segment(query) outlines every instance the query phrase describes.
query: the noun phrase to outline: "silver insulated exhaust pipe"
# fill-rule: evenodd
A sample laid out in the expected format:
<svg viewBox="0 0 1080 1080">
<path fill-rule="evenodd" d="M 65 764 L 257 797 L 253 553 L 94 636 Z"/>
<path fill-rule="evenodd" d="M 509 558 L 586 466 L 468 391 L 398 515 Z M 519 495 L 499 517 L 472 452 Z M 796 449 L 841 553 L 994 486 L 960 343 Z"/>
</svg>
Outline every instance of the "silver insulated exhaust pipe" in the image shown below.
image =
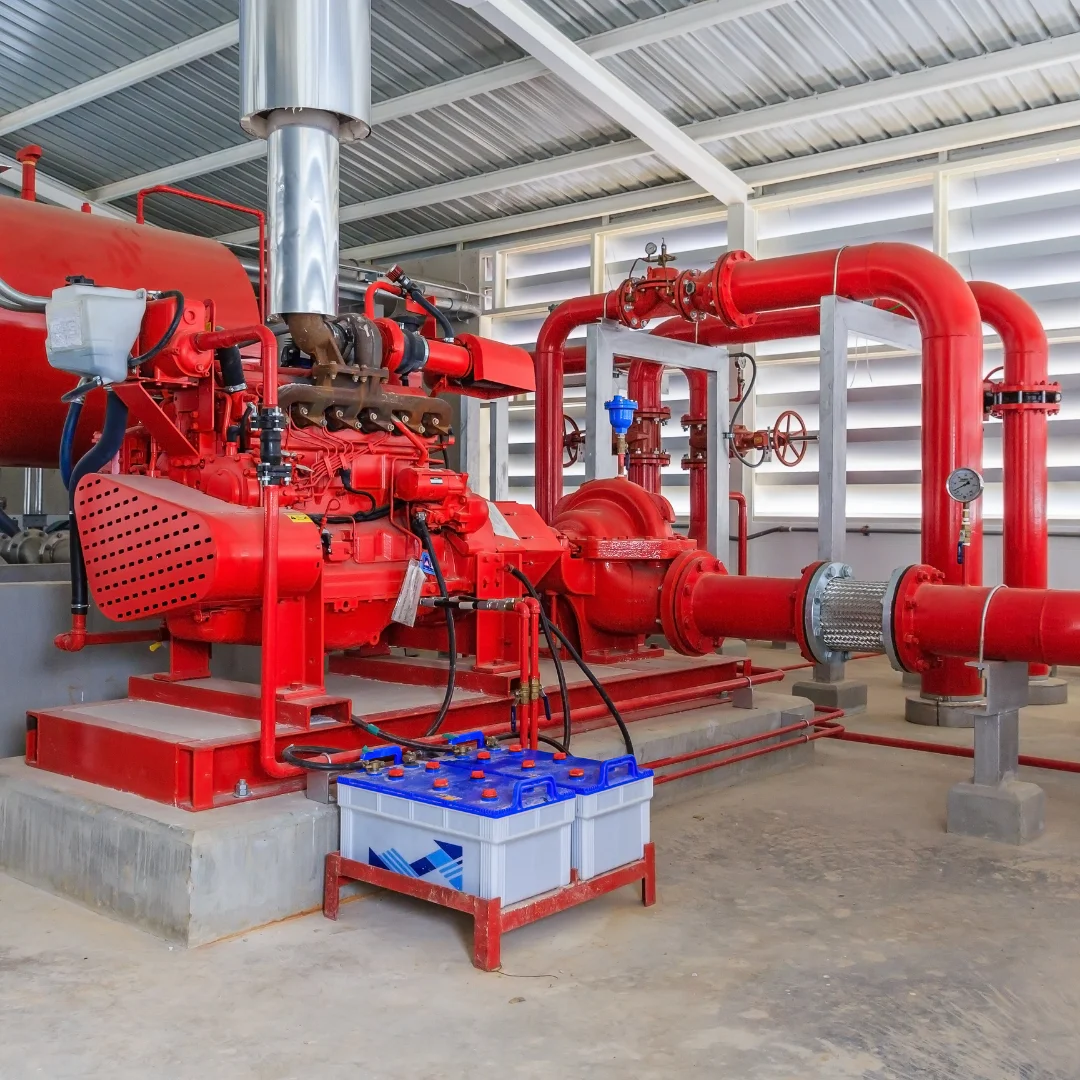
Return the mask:
<svg viewBox="0 0 1080 1080">
<path fill-rule="evenodd" d="M 240 0 L 241 124 L 246 131 L 267 140 L 267 227 L 269 250 L 269 314 L 338 314 L 339 210 L 339 142 L 363 139 L 370 133 L 370 0 Z"/>
</svg>

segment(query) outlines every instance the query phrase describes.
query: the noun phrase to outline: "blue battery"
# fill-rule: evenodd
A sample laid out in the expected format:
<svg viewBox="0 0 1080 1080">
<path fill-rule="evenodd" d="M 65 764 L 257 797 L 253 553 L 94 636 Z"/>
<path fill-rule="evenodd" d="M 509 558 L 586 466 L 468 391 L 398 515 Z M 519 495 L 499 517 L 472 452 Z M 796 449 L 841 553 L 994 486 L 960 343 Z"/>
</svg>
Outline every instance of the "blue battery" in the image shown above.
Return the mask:
<svg viewBox="0 0 1080 1080">
<path fill-rule="evenodd" d="M 444 759 L 448 769 L 497 775 L 516 781 L 531 776 L 550 777 L 560 791 L 575 795 L 575 815 L 571 861 L 580 878 L 585 879 L 640 858 L 650 837 L 650 809 L 653 790 L 653 771 L 639 766 L 633 756 L 627 755 L 603 761 L 554 752 L 527 749 L 517 746 L 486 747 L 481 732 L 456 736 L 450 741 L 460 744 L 477 742 L 477 749 Z"/>
<path fill-rule="evenodd" d="M 570 878 L 572 831 L 575 815 L 574 793 L 560 790 L 550 776 L 515 777 L 484 770 L 452 767 L 444 760 L 409 766 L 395 763 L 372 772 L 341 775 L 338 781 L 338 802 L 341 813 L 341 852 L 345 858 L 457 889 L 488 899 L 499 897 L 508 904 L 566 885 Z"/>
</svg>

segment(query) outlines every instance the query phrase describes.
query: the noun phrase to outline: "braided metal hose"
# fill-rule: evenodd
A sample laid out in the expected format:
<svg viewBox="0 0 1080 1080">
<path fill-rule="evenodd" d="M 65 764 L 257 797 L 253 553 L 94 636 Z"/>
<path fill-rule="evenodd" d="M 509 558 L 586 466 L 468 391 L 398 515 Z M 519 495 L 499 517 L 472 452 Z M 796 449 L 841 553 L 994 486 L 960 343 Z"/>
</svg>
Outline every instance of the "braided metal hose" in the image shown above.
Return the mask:
<svg viewBox="0 0 1080 1080">
<path fill-rule="evenodd" d="M 822 595 L 820 613 L 821 637 L 828 649 L 847 652 L 880 651 L 883 647 L 882 606 L 889 582 L 856 581 L 850 578 L 837 578 L 827 584 Z"/>
</svg>

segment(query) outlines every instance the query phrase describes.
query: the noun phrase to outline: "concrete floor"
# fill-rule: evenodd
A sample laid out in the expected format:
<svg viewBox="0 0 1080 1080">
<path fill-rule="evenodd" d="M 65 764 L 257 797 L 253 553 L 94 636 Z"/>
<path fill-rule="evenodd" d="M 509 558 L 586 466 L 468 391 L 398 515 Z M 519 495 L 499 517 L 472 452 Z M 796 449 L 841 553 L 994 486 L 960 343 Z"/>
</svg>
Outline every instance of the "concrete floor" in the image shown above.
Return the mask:
<svg viewBox="0 0 1080 1080">
<path fill-rule="evenodd" d="M 667 807 L 654 815 L 661 902 L 647 912 L 630 889 L 516 932 L 503 942 L 504 973 L 484 975 L 468 966 L 466 921 L 405 898 L 367 895 L 345 905 L 337 925 L 311 915 L 187 953 L 0 875 L 0 1078 L 164 1078 L 453 1077 L 708 1077 L 756 1080 L 865 1077 L 869 1080 L 1076 1080 L 1080 1071 L 1080 776 L 1028 772 L 1048 793 L 1047 835 L 1022 850 L 945 835 L 945 791 L 970 768 L 963 760 L 824 741 L 812 766 Z M 870 711 L 851 726 L 964 742 L 971 733 L 914 729 L 903 723 L 900 679 L 875 660 L 851 667 L 871 680 Z M 1024 750 L 1080 759 L 1080 725 L 1069 705 L 1024 714 Z M 794 663 L 796 655 L 761 652 L 757 659 Z"/>
</svg>

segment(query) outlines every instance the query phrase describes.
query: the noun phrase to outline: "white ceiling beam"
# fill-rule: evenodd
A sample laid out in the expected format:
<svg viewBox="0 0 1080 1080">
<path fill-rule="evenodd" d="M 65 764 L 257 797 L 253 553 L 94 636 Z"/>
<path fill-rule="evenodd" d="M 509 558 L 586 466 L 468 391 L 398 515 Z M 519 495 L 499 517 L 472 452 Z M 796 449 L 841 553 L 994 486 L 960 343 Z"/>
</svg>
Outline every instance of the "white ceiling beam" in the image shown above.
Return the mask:
<svg viewBox="0 0 1080 1080">
<path fill-rule="evenodd" d="M 485 239 L 495 236 L 533 230 L 585 220 L 604 215 L 630 212 L 703 197 L 703 193 L 698 185 L 690 180 L 678 183 L 589 200 L 566 206 L 549 208 L 463 226 L 459 226 L 389 241 L 355 247 L 341 252 L 341 259 L 374 261 L 401 254 Z"/>
<path fill-rule="evenodd" d="M 93 213 L 120 220 L 133 220 L 132 216 L 115 207 L 95 202 L 85 193 L 67 184 L 52 178 L 38 169 L 36 173 L 36 192 L 42 200 L 75 210 L 81 210 L 84 203 L 89 203 Z M 0 184 L 17 189 L 21 189 L 22 166 L 11 156 L 0 153 Z"/>
<path fill-rule="evenodd" d="M 787 4 L 791 0 L 700 0 L 695 4 L 592 36 L 579 43 L 580 48 L 597 59 L 633 50 Z M 530 56 L 377 103 L 372 108 L 373 126 L 522 83 L 548 74 L 546 67 Z M 174 183 L 265 156 L 265 143 L 260 139 L 105 185 L 93 192 L 94 199 L 104 202 L 115 201 L 157 183 Z"/>
<path fill-rule="evenodd" d="M 1080 126 L 1080 101 L 1032 110 L 825 152 L 736 171 L 741 180 L 755 187 L 813 177 L 818 177 L 894 162 L 1053 131 L 1066 131 L 1060 142 L 1072 146 L 1077 140 L 1071 129 Z M 642 196 L 643 204 L 614 211 L 604 208 L 608 199 L 584 200 L 558 207 L 499 218 L 465 226 L 450 228 L 370 245 L 359 245 L 341 251 L 342 257 L 359 260 L 385 258 L 395 254 L 423 250 L 589 220 L 603 214 L 664 205 L 669 200 L 656 197 L 664 192 L 673 192 L 672 202 L 704 197 L 704 192 L 691 181 L 628 193 L 615 198 Z M 989 158 L 1021 159 L 1029 152 L 1019 151 L 1006 154 L 994 153 L 970 157 L 949 166 L 960 169 L 983 163 Z M 919 164 L 917 171 L 931 171 L 937 167 L 937 162 Z M 1029 153 L 1050 154 L 1051 150 L 1045 143 Z M 875 178 L 868 177 L 860 183 L 871 184 Z"/>
<path fill-rule="evenodd" d="M 638 94 L 521 0 L 455 0 L 460 4 L 474 10 L 503 34 L 531 54 L 580 95 L 646 143 L 651 150 L 722 203 L 744 202 L 749 190 L 731 171 Z"/>
<path fill-rule="evenodd" d="M 82 83 L 21 108 L 0 116 L 0 136 L 4 136 L 51 118 L 159 75 L 235 45 L 238 41 L 238 22 L 234 21 L 218 28 Z"/>
<path fill-rule="evenodd" d="M 1011 76 L 1049 64 L 1080 60 L 1080 33 L 1053 40 L 1016 48 L 767 107 L 719 119 L 692 124 L 682 130 L 699 142 L 757 133 L 776 127 L 808 122 L 860 108 L 891 103 L 992 78 Z M 491 193 L 518 184 L 542 182 L 582 170 L 615 166 L 652 153 L 642 140 L 632 139 L 573 153 L 342 207 L 339 220 L 349 223 L 439 203 Z M 1068 104 L 1006 115 L 997 126 L 992 118 L 974 123 L 984 125 L 971 131 L 975 141 L 995 141 L 990 134 L 998 125 L 1021 135 L 1075 124 Z M 850 148 L 852 156 L 869 155 L 868 164 L 911 156 L 919 151 L 907 149 L 914 143 L 897 143 L 903 136 Z M 838 171 L 829 153 L 801 156 L 776 167 L 793 170 L 801 176 L 815 176 L 815 169 Z M 219 238 L 228 242 L 247 243 L 258 237 L 254 229 L 244 229 Z M 941 138 L 940 131 L 958 132 L 965 124 L 924 133 L 929 141 Z M 778 180 L 756 181 L 752 172 L 737 173 L 743 181 L 755 185 Z M 958 142 L 948 148 L 973 143 Z M 766 172 L 774 166 L 760 166 Z"/>
</svg>

